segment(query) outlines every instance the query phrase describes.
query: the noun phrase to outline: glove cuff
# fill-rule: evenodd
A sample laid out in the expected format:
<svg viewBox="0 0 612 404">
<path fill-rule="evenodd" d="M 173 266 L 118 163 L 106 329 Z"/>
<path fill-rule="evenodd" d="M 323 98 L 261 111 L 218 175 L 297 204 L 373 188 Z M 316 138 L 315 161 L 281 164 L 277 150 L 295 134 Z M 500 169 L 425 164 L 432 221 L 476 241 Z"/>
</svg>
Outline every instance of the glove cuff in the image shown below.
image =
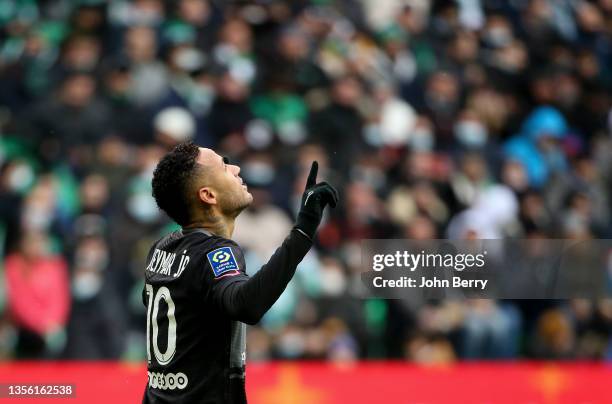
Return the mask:
<svg viewBox="0 0 612 404">
<path fill-rule="evenodd" d="M 302 230 L 296 226 L 295 225 L 293 229 L 304 236 L 306 238 L 312 243 L 314 242 L 312 238 Z"/>
<path fill-rule="evenodd" d="M 311 214 L 308 212 L 301 211 L 298 215 L 296 222 L 295 227 L 302 231 L 312 240 L 315 238 L 317 228 L 320 223 L 320 218 L 316 215 Z"/>
</svg>

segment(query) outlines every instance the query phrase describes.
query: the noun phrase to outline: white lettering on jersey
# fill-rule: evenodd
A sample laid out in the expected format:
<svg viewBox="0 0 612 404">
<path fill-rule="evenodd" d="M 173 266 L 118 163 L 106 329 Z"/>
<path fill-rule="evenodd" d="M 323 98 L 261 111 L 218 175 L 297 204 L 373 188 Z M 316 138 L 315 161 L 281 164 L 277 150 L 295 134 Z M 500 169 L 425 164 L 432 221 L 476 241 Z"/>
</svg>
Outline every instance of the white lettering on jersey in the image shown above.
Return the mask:
<svg viewBox="0 0 612 404">
<path fill-rule="evenodd" d="M 177 271 L 173 274 L 174 277 L 178 277 L 182 274 L 190 260 L 190 257 L 187 255 L 185 255 L 187 251 L 188 250 L 184 250 L 183 254 L 181 257 Z"/>
<path fill-rule="evenodd" d="M 176 254 L 171 252 L 167 252 L 163 250 L 155 249 L 151 260 L 147 266 L 146 270 L 151 272 L 168 275 L 170 274 L 172 266 L 176 258 Z"/>
<path fill-rule="evenodd" d="M 155 388 L 163 390 L 170 389 L 170 390 L 179 389 L 181 390 L 186 388 L 188 384 L 188 379 L 186 375 L 182 372 L 176 373 L 170 373 L 166 374 L 158 372 L 148 372 L 148 386 L 151 388 Z"/>
</svg>

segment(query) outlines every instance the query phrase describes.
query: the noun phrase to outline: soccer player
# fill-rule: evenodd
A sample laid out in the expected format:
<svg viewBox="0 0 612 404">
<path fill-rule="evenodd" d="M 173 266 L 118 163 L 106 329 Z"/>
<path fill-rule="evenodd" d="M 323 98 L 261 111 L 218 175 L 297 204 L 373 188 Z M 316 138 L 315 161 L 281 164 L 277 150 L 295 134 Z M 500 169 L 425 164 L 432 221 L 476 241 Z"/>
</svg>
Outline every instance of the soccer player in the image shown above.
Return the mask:
<svg viewBox="0 0 612 404">
<path fill-rule="evenodd" d="M 159 207 L 183 228 L 169 234 L 154 243 L 147 257 L 143 301 L 147 309 L 147 340 L 148 382 L 142 403 L 246 403 L 245 382 L 245 324 L 256 324 L 282 293 L 295 272 L 296 267 L 310 248 L 326 204 L 335 207 L 338 200 L 338 192 L 326 182 L 316 183 L 318 164 L 313 162 L 295 226 L 267 263 L 251 278 L 245 272 L 245 262 L 241 249 L 231 238 L 236 218 L 254 199 L 239 176 L 240 168 L 214 152 L 189 142 L 178 145 L 159 162 L 152 177 L 153 195 Z M 262 238 L 267 230 L 262 228 Z"/>
</svg>

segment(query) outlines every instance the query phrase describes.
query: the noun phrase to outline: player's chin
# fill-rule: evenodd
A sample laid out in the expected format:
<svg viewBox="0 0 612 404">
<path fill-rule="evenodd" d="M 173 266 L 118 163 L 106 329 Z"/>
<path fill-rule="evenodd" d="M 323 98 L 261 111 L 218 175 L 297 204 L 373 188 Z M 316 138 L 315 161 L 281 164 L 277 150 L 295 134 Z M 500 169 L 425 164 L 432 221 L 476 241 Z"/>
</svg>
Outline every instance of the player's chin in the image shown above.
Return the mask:
<svg viewBox="0 0 612 404">
<path fill-rule="evenodd" d="M 251 193 L 247 190 L 245 188 L 245 199 L 247 206 L 250 205 L 253 201 L 253 197 Z"/>
<path fill-rule="evenodd" d="M 249 206 L 250 206 L 253 201 L 253 197 L 251 193 L 247 190 L 246 186 L 244 186 L 241 194 L 240 203 L 240 208 L 243 209 Z"/>
</svg>

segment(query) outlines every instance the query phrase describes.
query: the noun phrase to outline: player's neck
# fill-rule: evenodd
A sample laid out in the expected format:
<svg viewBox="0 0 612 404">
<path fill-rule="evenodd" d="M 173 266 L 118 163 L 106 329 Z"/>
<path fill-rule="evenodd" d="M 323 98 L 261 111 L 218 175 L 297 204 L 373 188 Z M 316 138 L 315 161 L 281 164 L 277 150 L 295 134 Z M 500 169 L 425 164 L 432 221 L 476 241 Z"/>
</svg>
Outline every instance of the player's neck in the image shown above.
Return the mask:
<svg viewBox="0 0 612 404">
<path fill-rule="evenodd" d="M 235 218 L 219 215 L 213 215 L 215 216 L 210 216 L 205 219 L 196 220 L 186 226 L 182 227 L 186 229 L 197 228 L 201 228 L 206 230 L 215 235 L 226 238 L 231 238 L 234 228 L 235 222 Z"/>
</svg>

